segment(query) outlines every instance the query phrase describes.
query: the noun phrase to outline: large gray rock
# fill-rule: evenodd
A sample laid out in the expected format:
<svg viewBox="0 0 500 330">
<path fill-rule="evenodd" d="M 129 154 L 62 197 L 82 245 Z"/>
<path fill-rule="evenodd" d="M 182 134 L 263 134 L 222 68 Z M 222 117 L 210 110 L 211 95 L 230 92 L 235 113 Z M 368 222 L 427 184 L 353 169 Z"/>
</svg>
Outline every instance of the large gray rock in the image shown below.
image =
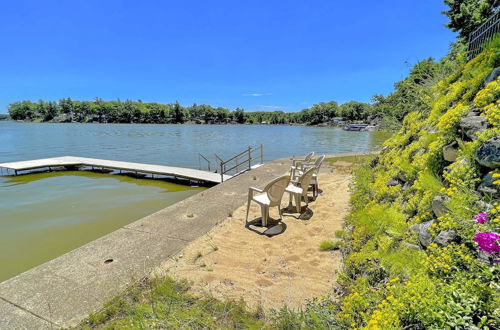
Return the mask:
<svg viewBox="0 0 500 330">
<path fill-rule="evenodd" d="M 388 181 L 387 185 L 390 186 L 394 186 L 401 185 L 401 182 L 396 178 L 392 178 Z"/>
<path fill-rule="evenodd" d="M 471 108 L 471 109 L 467 114 L 466 116 L 469 117 L 479 116 L 480 114 L 480 110 L 475 108 Z"/>
<path fill-rule="evenodd" d="M 484 142 L 476 151 L 476 159 L 478 163 L 485 167 L 492 168 L 496 168 L 500 166 L 500 136 L 496 136 Z"/>
<path fill-rule="evenodd" d="M 480 200 L 475 203 L 475 205 L 483 212 L 489 212 L 493 207 L 494 206 L 490 203 Z"/>
<path fill-rule="evenodd" d="M 458 156 L 458 143 L 455 141 L 450 144 L 443 147 L 443 157 L 446 161 L 451 162 L 457 161 L 456 160 Z"/>
<path fill-rule="evenodd" d="M 500 67 L 496 67 L 498 68 L 493 69 L 493 71 L 485 78 L 484 83 L 487 84 L 491 82 L 496 80 L 500 74 Z"/>
<path fill-rule="evenodd" d="M 404 244 L 408 249 L 413 250 L 421 250 L 421 247 L 418 245 L 406 242 Z"/>
<path fill-rule="evenodd" d="M 436 237 L 433 242 L 441 246 L 446 246 L 450 244 L 452 242 L 457 241 L 459 237 L 456 231 L 454 230 L 444 230 L 446 231 L 441 231 Z"/>
<path fill-rule="evenodd" d="M 448 209 L 445 204 L 451 199 L 447 196 L 435 196 L 432 202 L 432 209 L 437 218 L 448 212 Z"/>
<path fill-rule="evenodd" d="M 489 195 L 495 198 L 496 198 L 500 197 L 500 190 L 498 186 L 493 183 L 495 180 L 492 175 L 488 174 L 486 174 L 482 179 L 481 183 L 480 184 L 476 190 L 484 194 Z"/>
<path fill-rule="evenodd" d="M 434 222 L 434 220 L 431 220 L 420 224 L 418 234 L 419 240 L 422 246 L 427 247 L 431 242 L 432 244 L 432 235 L 428 229 Z"/>
<path fill-rule="evenodd" d="M 460 120 L 460 126 L 462 130 L 470 139 L 475 140 L 477 137 L 477 133 L 483 131 L 487 128 L 489 124 L 487 120 L 484 116 L 467 116 Z"/>
<path fill-rule="evenodd" d="M 422 224 L 415 224 L 411 226 L 410 226 L 409 230 L 414 233 L 417 233 L 418 234 L 420 229 L 420 225 Z"/>
<path fill-rule="evenodd" d="M 483 263 L 490 264 L 490 259 L 491 255 L 488 253 L 484 251 L 478 251 L 478 260 Z"/>
</svg>

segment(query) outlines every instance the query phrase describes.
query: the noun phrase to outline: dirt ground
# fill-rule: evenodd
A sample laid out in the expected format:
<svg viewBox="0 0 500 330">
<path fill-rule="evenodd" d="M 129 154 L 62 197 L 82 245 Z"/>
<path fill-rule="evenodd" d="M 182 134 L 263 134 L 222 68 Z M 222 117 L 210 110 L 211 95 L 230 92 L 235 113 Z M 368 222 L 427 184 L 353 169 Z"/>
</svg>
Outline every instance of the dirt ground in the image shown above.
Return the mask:
<svg viewBox="0 0 500 330">
<path fill-rule="evenodd" d="M 249 224 L 245 224 L 246 204 L 237 209 L 207 234 L 190 243 L 181 253 L 164 263 L 159 271 L 178 279 L 186 279 L 193 282 L 192 292 L 196 295 L 202 296 L 208 294 L 220 299 L 243 299 L 250 308 L 261 307 L 265 309 L 278 308 L 285 304 L 294 309 L 301 308 L 308 298 L 319 297 L 332 294 L 332 289 L 337 277 L 336 272 L 340 266 L 341 259 L 338 251 L 319 251 L 319 244 L 325 240 L 335 240 L 334 232 L 342 227 L 344 218 L 348 213 L 350 196 L 348 187 L 351 177 L 347 170 L 331 168 L 326 164 L 319 175 L 319 186 L 322 191 L 316 200 L 311 202 L 307 210 L 303 209 L 303 214 L 293 213 L 286 213 L 282 219 L 285 229 L 282 233 L 271 237 L 261 234 L 267 229 L 254 225 L 260 222 L 260 207 L 255 203 L 251 204 Z M 270 217 L 279 219 L 277 208 L 272 208 Z M 282 204 L 283 209 L 288 205 L 288 196 L 285 192 Z"/>
</svg>

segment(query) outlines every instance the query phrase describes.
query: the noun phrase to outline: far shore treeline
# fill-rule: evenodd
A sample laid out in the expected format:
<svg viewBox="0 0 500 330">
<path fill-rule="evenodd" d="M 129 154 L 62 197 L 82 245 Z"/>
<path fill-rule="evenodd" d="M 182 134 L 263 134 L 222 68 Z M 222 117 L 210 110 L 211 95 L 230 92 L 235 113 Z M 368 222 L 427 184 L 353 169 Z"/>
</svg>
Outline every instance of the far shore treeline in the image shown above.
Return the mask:
<svg viewBox="0 0 500 330">
<path fill-rule="evenodd" d="M 336 118 L 341 117 L 348 121 L 359 121 L 374 120 L 371 104 L 353 101 L 340 105 L 336 102 L 320 103 L 299 112 L 289 112 L 277 111 L 267 112 L 263 111 L 247 112 L 239 108 L 232 111 L 226 108 L 195 104 L 185 107 L 176 102 L 171 104 L 165 104 L 126 100 L 105 101 L 97 98 L 93 101 L 76 101 L 69 98 L 65 98 L 56 102 L 52 101 L 40 101 L 36 102 L 24 101 L 10 104 L 8 109 L 10 116 L 13 120 L 22 120 L 48 122 L 87 122 L 110 123 L 155 123 L 162 124 L 197 123 L 201 124 L 250 123 L 287 124 L 292 123 L 313 125 L 333 122 Z"/>
</svg>

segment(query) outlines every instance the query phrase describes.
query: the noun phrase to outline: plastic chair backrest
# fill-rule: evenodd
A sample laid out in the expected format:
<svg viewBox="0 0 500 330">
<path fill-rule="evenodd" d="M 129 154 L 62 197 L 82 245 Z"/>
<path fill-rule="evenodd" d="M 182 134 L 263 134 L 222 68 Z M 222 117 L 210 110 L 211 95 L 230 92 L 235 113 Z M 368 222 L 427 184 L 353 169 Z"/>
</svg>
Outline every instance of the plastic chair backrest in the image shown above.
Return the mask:
<svg viewBox="0 0 500 330">
<path fill-rule="evenodd" d="M 315 173 L 316 167 L 313 167 L 309 169 L 299 178 L 299 185 L 302 189 L 303 191 L 302 195 L 305 196 L 307 195 L 307 192 L 309 188 L 310 182 L 314 173 Z"/>
<path fill-rule="evenodd" d="M 320 156 L 315 162 L 316 172 L 318 172 L 326 156 L 324 155 Z"/>
<path fill-rule="evenodd" d="M 309 153 L 307 156 L 306 154 L 305 161 L 307 162 L 311 160 L 314 156 L 314 154 L 316 153 L 313 152 Z"/>
<path fill-rule="evenodd" d="M 284 193 L 285 189 L 288 185 L 290 180 L 290 176 L 289 175 L 285 175 L 277 178 L 267 184 L 264 190 L 267 194 L 268 197 L 270 201 L 270 206 L 276 206 L 281 200 Z"/>
</svg>

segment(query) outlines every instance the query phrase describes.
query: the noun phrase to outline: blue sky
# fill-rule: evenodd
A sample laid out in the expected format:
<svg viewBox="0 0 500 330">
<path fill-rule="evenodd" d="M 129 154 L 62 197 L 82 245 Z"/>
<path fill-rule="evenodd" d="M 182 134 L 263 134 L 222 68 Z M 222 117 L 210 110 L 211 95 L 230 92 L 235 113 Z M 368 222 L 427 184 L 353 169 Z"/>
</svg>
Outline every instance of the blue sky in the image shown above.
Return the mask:
<svg viewBox="0 0 500 330">
<path fill-rule="evenodd" d="M 61 1 L 1 1 L 0 8 L 0 113 L 4 113 L 9 103 L 20 100 L 56 100 L 63 97 L 78 99 L 128 99 L 169 103 L 177 100 L 182 104 L 202 103 L 231 108 L 242 107 L 247 110 L 273 110 L 296 111 L 316 103 L 335 100 L 341 103 L 352 100 L 369 101 L 373 93 L 388 94 L 395 83 L 408 73 L 408 64 L 431 56 L 439 58 L 445 55 L 456 35 L 443 26 L 448 19 L 439 12 L 447 9 L 441 0 L 399 1 L 272 1 L 153 1 L 83 0 Z"/>
</svg>

